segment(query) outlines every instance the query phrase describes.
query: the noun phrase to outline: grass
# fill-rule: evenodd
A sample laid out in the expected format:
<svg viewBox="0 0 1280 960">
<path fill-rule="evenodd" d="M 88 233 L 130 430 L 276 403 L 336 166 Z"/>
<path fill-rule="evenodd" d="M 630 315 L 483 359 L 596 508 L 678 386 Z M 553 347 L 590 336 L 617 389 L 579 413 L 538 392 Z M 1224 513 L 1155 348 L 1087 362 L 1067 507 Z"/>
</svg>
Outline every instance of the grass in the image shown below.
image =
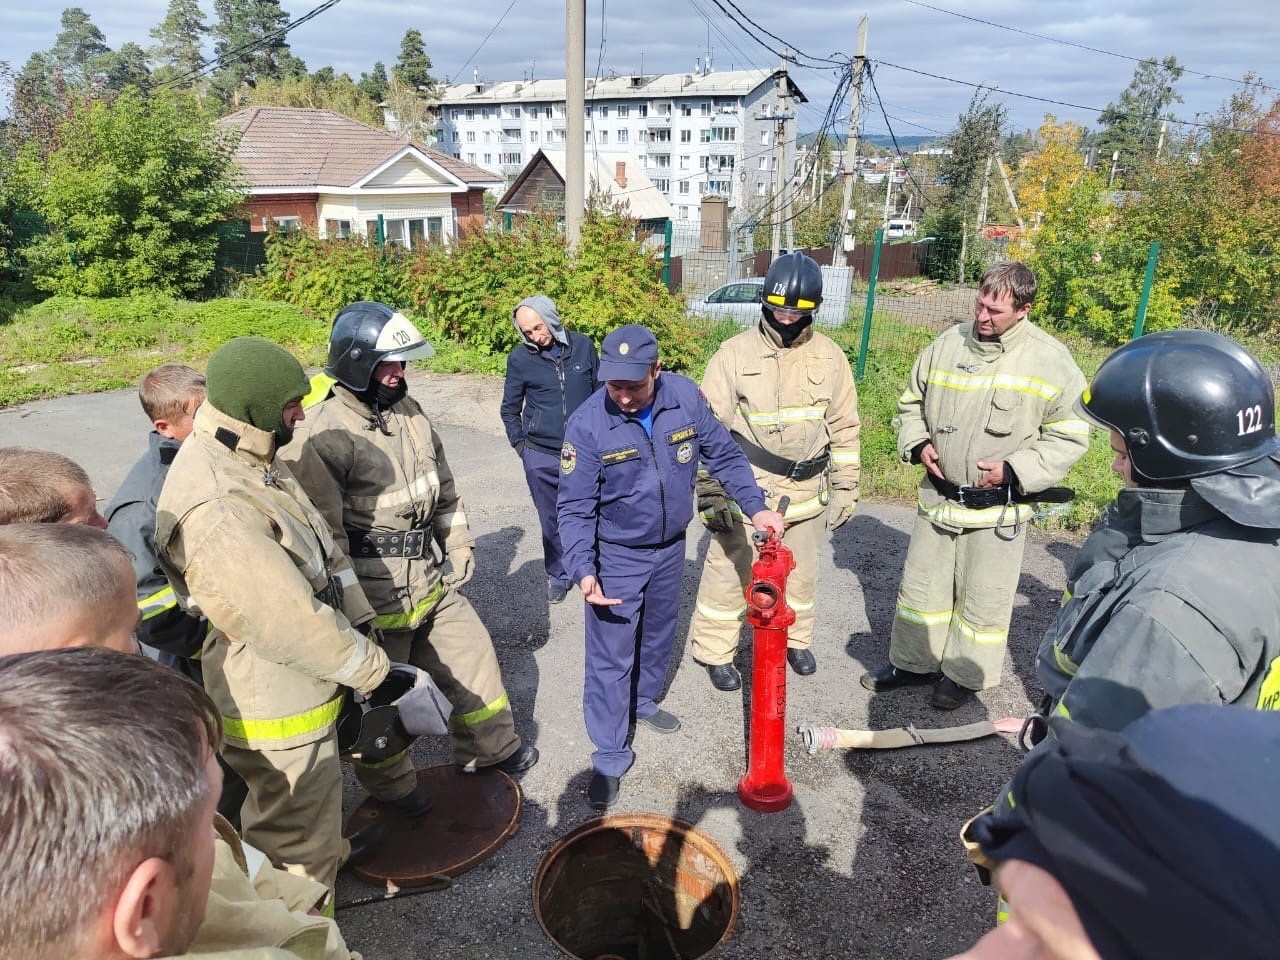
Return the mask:
<svg viewBox="0 0 1280 960">
<path fill-rule="evenodd" d="M 251 334 L 263 336 L 287 347 L 307 366 L 323 365 L 329 324 L 306 317 L 299 309 L 277 302 L 251 299 L 226 299 L 194 304 L 157 295 L 103 300 L 59 296 L 15 312 L 8 323 L 0 323 L 0 407 L 44 398 L 134 386 L 145 372 L 164 362 L 184 362 L 200 367 L 218 345 L 233 337 Z M 897 401 L 916 355 L 937 333 L 883 311 L 875 312 L 863 378 L 858 385 L 862 435 L 862 493 L 867 499 L 913 503 L 921 469 L 901 463 L 896 450 Z M 1112 456 L 1106 437 L 1095 431 L 1089 452 L 1064 481 L 1078 491 L 1071 508 L 1045 518 L 1044 527 L 1078 532 L 1092 523 L 1120 486 L 1109 468 Z M 452 341 L 423 326 L 438 352 L 427 365 L 436 372 L 503 373 L 505 357 Z M 720 342 L 743 329 L 733 321 L 695 325 L 693 352 L 702 362 L 687 372 L 697 380 Z M 839 328 L 824 328 L 856 366 L 862 331 L 861 318 Z M 1109 351 L 1090 343 L 1068 342 L 1087 376 Z"/>
</svg>

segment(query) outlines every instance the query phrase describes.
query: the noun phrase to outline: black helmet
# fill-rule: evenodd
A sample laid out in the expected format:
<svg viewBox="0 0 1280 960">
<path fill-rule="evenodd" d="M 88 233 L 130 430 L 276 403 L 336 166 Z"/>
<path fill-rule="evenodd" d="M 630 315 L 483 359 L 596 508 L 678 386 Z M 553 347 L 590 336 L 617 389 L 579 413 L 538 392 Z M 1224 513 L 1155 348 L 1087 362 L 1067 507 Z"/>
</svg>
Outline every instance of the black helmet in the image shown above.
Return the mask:
<svg viewBox="0 0 1280 960">
<path fill-rule="evenodd" d="M 1229 338 L 1203 331 L 1179 330 L 1146 335 L 1123 345 L 1105 360 L 1078 403 L 1077 412 L 1102 427 L 1116 430 L 1124 439 L 1134 476 L 1149 484 L 1203 477 L 1258 460 L 1276 451 L 1274 390 L 1269 375 L 1249 352 Z"/>
<path fill-rule="evenodd" d="M 380 302 L 360 301 L 351 304 L 341 310 L 335 319 L 330 338 L 328 363 L 324 372 L 351 390 L 361 392 L 368 388 L 378 363 L 426 358 L 434 355 L 434 350 L 412 323 L 400 313 Z"/>
<path fill-rule="evenodd" d="M 823 281 L 821 271 L 815 260 L 798 251 L 780 255 L 771 265 L 766 275 L 762 294 L 763 310 L 771 316 L 773 307 L 786 307 L 800 310 L 804 314 L 812 314 L 822 302 Z"/>
<path fill-rule="evenodd" d="M 340 757 L 368 764 L 380 763 L 405 751 L 419 736 L 447 734 L 451 704 L 426 673 L 411 665 L 393 663 L 384 681 L 364 700 L 348 689 L 336 725 L 336 731 Z"/>
</svg>

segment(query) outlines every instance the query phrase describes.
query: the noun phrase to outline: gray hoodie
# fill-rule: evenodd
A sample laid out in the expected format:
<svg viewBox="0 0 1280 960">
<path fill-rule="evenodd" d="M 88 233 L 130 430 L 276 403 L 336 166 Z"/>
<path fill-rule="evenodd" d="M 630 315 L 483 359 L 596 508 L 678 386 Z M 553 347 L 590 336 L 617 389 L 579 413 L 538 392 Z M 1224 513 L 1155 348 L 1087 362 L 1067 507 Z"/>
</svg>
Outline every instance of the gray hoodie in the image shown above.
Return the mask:
<svg viewBox="0 0 1280 960">
<path fill-rule="evenodd" d="M 554 303 L 549 297 L 542 295 L 535 295 L 521 300 L 512 312 L 512 321 L 519 333 L 519 327 L 515 320 L 516 311 L 522 307 L 528 307 L 534 310 L 542 319 L 550 331 L 555 341 L 567 347 L 569 343 L 568 335 L 564 328 L 562 320 Z M 526 346 L 536 353 L 539 348 L 528 340 L 521 331 L 521 336 Z"/>
</svg>

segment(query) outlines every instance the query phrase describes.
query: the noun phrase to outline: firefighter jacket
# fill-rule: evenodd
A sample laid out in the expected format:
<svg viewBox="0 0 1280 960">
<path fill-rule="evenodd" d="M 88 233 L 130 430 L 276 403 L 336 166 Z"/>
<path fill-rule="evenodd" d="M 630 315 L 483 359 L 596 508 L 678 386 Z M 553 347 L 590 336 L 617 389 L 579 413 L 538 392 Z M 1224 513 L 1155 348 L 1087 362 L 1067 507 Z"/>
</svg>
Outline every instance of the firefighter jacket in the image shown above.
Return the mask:
<svg viewBox="0 0 1280 960">
<path fill-rule="evenodd" d="M 557 497 L 559 526 L 567 570 L 576 584 L 586 576 L 598 576 L 598 539 L 626 547 L 657 547 L 683 537 L 695 510 L 693 493 L 699 459 L 750 516 L 767 508 L 746 459 L 726 428 L 715 417 L 696 384 L 684 376 L 664 371 L 658 376 L 651 408 L 651 434 L 639 420 L 624 413 L 609 399 L 607 389 L 597 390 L 570 416 L 562 449 Z"/>
<path fill-rule="evenodd" d="M 1005 461 L 1015 474 L 1019 493 L 1035 493 L 1057 484 L 1088 449 L 1089 425 L 1074 415 L 1072 407 L 1086 383 L 1067 348 L 1025 318 L 996 340 L 983 342 L 974 334 L 972 322 L 960 324 L 942 334 L 918 356 L 898 405 L 898 450 L 903 462 L 912 462 L 916 450 L 927 441 L 933 443 L 946 479 L 958 485 L 976 485 L 982 477 L 977 462 Z M 926 471 L 918 490 L 919 511 L 938 527 L 954 531 L 1012 525 L 1029 521 L 1035 512 L 1030 503 L 974 509 L 946 498 L 933 487 Z"/>
<path fill-rule="evenodd" d="M 835 342 L 811 327 L 802 332 L 789 349 L 783 346 L 777 333 L 762 322 L 724 342 L 709 362 L 701 387 L 716 417 L 731 430 L 757 447 L 789 461 L 800 462 L 830 455 L 828 470 L 807 479 L 789 479 L 752 462 L 754 476 L 769 498 L 791 497 L 785 519 L 796 522 L 821 514 L 830 498 L 828 488 L 853 491 L 856 502 L 860 479 L 859 420 L 856 389 L 848 360 Z"/>
<path fill-rule="evenodd" d="M 349 951 L 334 921 L 308 912 L 330 894 L 324 884 L 274 868 L 263 853 L 243 843 L 227 820 L 215 815 L 215 858 L 205 917 L 189 950 L 192 955 L 224 955 L 229 958 L 278 957 L 293 960 L 361 960 L 360 955 Z"/>
<path fill-rule="evenodd" d="M 330 396 L 308 412 L 286 453 L 298 479 L 329 524 L 344 551 L 349 546 L 354 569 L 376 614 L 375 625 L 384 630 L 415 629 L 431 612 L 445 592 L 441 565 L 452 551 L 472 547 L 474 541 L 440 439 L 419 403 L 407 395 L 382 412 L 380 425 L 368 405 L 343 386 L 335 385 Z M 352 532 L 401 533 L 418 530 L 424 534 L 420 558 L 366 553 L 350 540 Z M 431 543 L 443 554 L 438 560 Z"/>
<path fill-rule="evenodd" d="M 133 467 L 115 494 L 105 512 L 110 534 L 126 546 L 132 556 L 141 618 L 137 631 L 137 639 L 151 649 L 182 658 L 199 657 L 208 626 L 201 618 L 189 616 L 180 606 L 174 592 L 157 561 L 154 548 L 157 502 L 170 466 L 180 447 L 179 441 L 164 437 L 153 431 L 149 436 L 149 449 Z"/>
<path fill-rule="evenodd" d="M 347 559 L 332 538 L 327 524 L 285 465 L 275 457 L 275 436 L 223 414 L 206 401 L 196 414 L 193 433 L 184 442 L 171 467 L 158 504 L 155 542 L 158 560 L 186 609 L 204 615 L 212 626 L 203 650 L 205 685 L 221 712 L 227 742 L 250 749 L 284 749 L 320 740 L 332 731 L 343 701 L 342 686 L 370 692 L 382 682 L 390 666 L 383 650 L 351 625 L 371 621 L 373 614 Z"/>
<path fill-rule="evenodd" d="M 1046 710 L 1092 727 L 1118 730 L 1148 710 L 1186 703 L 1234 704 L 1261 709 L 1280 710 L 1280 516 L 1267 529 L 1235 523 L 1192 489 L 1171 490 L 1133 488 L 1122 490 L 1075 557 L 1061 611 L 1045 636 L 1039 652 L 1038 672 L 1047 695 Z"/>
</svg>

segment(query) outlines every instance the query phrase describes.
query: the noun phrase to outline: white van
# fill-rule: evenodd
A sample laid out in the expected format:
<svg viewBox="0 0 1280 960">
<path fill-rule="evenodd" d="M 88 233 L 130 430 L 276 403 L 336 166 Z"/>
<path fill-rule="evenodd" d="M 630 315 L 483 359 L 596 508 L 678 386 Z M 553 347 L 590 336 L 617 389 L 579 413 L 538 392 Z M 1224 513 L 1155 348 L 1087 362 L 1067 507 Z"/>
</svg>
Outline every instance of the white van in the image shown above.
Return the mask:
<svg viewBox="0 0 1280 960">
<path fill-rule="evenodd" d="M 909 219 L 892 219 L 886 222 L 885 235 L 886 239 L 894 239 L 914 236 L 916 232 L 916 225 L 914 221 Z"/>
</svg>

